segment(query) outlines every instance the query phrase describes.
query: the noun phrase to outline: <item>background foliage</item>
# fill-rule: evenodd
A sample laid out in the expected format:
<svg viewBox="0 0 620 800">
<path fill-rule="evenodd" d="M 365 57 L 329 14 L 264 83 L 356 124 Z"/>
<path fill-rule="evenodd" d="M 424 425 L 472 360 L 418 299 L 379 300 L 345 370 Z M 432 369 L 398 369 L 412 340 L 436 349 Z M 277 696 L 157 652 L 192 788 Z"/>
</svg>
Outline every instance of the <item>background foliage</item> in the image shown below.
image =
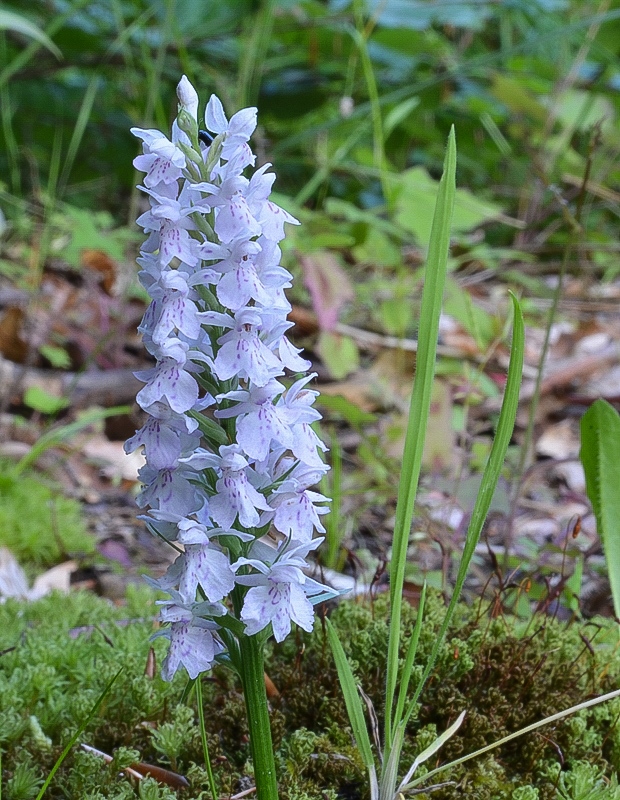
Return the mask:
<svg viewBox="0 0 620 800">
<path fill-rule="evenodd" d="M 431 3 L 424 0 L 389 0 L 385 2 L 267 2 L 199 0 L 124 1 L 33 0 L 26 15 L 53 39 L 63 58 L 13 32 L 4 34 L 2 48 L 2 140 L 0 167 L 8 191 L 24 199 L 50 188 L 50 183 L 75 205 L 110 211 L 118 224 L 124 221 L 133 174 L 130 163 L 138 148 L 128 129 L 132 125 L 167 127 L 176 109 L 174 87 L 182 71 L 195 83 L 201 96 L 218 92 L 230 113 L 247 103 L 259 105 L 259 154 L 277 161 L 280 191 L 310 199 L 314 207 L 324 207 L 326 197 L 345 199 L 370 209 L 381 203 L 381 172 L 424 168 L 437 175 L 449 126 L 455 123 L 459 141 L 459 183 L 514 212 L 531 171 L 544 168 L 550 184 L 568 170 L 579 175 L 592 123 L 600 123 L 606 146 L 597 158 L 611 180 L 618 180 L 618 167 L 608 160 L 619 141 L 614 123 L 618 111 L 620 12 L 617 3 L 571 3 L 567 0 L 514 0 L 500 4 L 484 0 Z M 373 102 L 379 106 L 383 141 L 378 141 Z M 73 159 L 67 160 L 78 121 L 81 128 Z M 6 2 L 5 7 L 24 13 L 23 2 Z M 52 176 L 58 158 L 64 174 Z"/>
</svg>

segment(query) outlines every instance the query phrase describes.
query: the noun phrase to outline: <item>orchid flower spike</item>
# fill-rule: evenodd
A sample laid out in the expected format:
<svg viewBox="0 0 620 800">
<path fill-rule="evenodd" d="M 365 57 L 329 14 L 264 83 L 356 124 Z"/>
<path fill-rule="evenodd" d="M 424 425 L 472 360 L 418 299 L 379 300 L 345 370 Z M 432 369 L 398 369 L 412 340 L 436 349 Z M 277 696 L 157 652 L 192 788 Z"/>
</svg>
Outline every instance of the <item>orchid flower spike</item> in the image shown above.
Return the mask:
<svg viewBox="0 0 620 800">
<path fill-rule="evenodd" d="M 178 84 L 179 116 L 169 136 L 156 130 L 132 129 L 143 148 L 133 165 L 145 174 L 143 189 L 150 208 L 137 219 L 146 236 L 138 262 L 142 268 L 139 277 L 151 300 L 139 329 L 154 365 L 135 374 L 145 384 L 136 397 L 147 416 L 144 426 L 125 443 L 127 452 L 143 447 L 147 463 L 139 473 L 143 485 L 137 504 L 150 510 L 145 518 L 150 531 L 174 545 L 182 553 L 157 585 L 171 596 L 162 605 L 161 617 L 170 646 L 162 674 L 169 680 L 182 665 L 193 679 L 225 656 L 232 630 L 250 637 L 269 630 L 279 642 L 290 632 L 292 623 L 311 631 L 314 617 L 313 604 L 335 594 L 306 575 L 306 557 L 322 541 L 313 535 L 325 531 L 320 519 L 327 511 L 327 498 L 312 489 L 328 468 L 321 457 L 326 448 L 312 426 L 321 416 L 312 405 L 318 393 L 306 386 L 316 375 L 306 373 L 309 365 L 287 339 L 289 303 L 283 294 L 293 277 L 280 263 L 285 224 L 298 225 L 298 220 L 269 199 L 275 176 L 266 164 L 249 175 L 243 173 L 256 162 L 249 143 L 257 123 L 256 108 L 243 109 L 228 118 L 218 97 L 210 96 L 203 120 L 208 132 L 199 129 L 199 96 L 185 75 Z"/>
</svg>

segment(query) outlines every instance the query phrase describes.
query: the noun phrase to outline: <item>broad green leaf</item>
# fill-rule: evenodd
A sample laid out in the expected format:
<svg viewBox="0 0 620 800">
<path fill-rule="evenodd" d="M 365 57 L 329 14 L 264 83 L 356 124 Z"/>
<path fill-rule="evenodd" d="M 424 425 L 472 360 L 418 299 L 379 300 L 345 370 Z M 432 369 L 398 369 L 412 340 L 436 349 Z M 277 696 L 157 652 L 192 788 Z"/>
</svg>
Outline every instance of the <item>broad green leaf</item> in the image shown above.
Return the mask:
<svg viewBox="0 0 620 800">
<path fill-rule="evenodd" d="M 548 109 L 518 79 L 501 73 L 495 73 L 492 79 L 491 94 L 500 101 L 511 111 L 516 114 L 524 114 L 528 116 L 534 121 L 544 123 L 548 115 Z"/>
<path fill-rule="evenodd" d="M 326 619 L 327 632 L 330 646 L 332 651 L 344 697 L 348 715 L 361 757 L 366 767 L 373 770 L 375 767 L 367 728 L 362 705 L 353 673 L 337 634 L 330 620 Z"/>
<path fill-rule="evenodd" d="M 420 98 L 415 95 L 399 103 L 386 115 L 383 126 L 384 128 L 384 135 L 386 139 L 398 125 L 406 119 L 420 103 Z"/>
<path fill-rule="evenodd" d="M 39 348 L 41 355 L 45 357 L 51 364 L 54 368 L 68 369 L 71 365 L 71 360 L 68 354 L 64 348 L 52 345 L 44 345 Z"/>
<path fill-rule="evenodd" d="M 396 210 L 395 221 L 408 231 L 414 234 L 420 245 L 428 245 L 434 211 L 440 184 L 431 177 L 423 167 L 415 167 L 402 173 L 396 183 L 392 183 L 396 196 Z M 480 200 L 467 190 L 459 189 L 454 194 L 454 209 L 451 228 L 454 233 L 466 232 L 475 228 L 484 222 L 494 219 L 503 212 L 502 207 L 493 202 Z"/>
<path fill-rule="evenodd" d="M 390 622 L 386 685 L 385 746 L 386 754 L 390 751 L 392 743 L 392 713 L 398 675 L 400 627 L 402 595 L 408 543 L 424 448 L 425 437 L 429 415 L 434 374 L 440 313 L 449 252 L 451 223 L 455 197 L 456 147 L 454 127 L 449 136 L 443 175 L 439 185 L 432 225 L 421 307 L 415 379 L 411 399 L 397 502 L 393 541 L 390 583 Z"/>
<path fill-rule="evenodd" d="M 123 262 L 125 243 L 128 238 L 128 232 L 124 230 L 110 230 L 112 220 L 110 216 L 104 212 L 95 213 L 66 204 L 63 208 L 64 223 L 71 231 L 71 241 L 63 250 L 63 257 L 71 266 L 78 268 L 81 264 L 83 250 L 98 250 L 109 255 L 115 262 Z"/>
<path fill-rule="evenodd" d="M 323 391 L 315 403 L 321 407 L 340 417 L 354 427 L 373 424 L 377 419 L 376 415 L 361 408 L 349 399 L 341 395 L 330 395 Z"/>
<path fill-rule="evenodd" d="M 190 414 L 198 423 L 199 428 L 201 432 L 211 445 L 213 445 L 216 449 L 220 446 L 230 444 L 225 431 L 218 423 L 199 412 L 190 412 Z"/>
<path fill-rule="evenodd" d="M 38 27 L 27 18 L 10 11 L 2 9 L 0 12 L 0 29 L 11 30 L 36 40 L 56 56 L 59 60 L 62 59 L 62 53 L 52 40 Z"/>
<path fill-rule="evenodd" d="M 557 110 L 557 116 L 565 128 L 572 130 L 576 129 L 582 131 L 589 130 L 594 124 L 600 124 L 603 133 L 615 127 L 615 119 L 614 106 L 611 101 L 602 95 L 588 91 L 572 89 L 563 93 L 559 102 Z"/>
<path fill-rule="evenodd" d="M 460 286 L 453 278 L 449 276 L 446 283 L 446 297 L 443 308 L 444 312 L 452 316 L 461 323 L 467 332 L 474 338 L 479 349 L 484 353 L 501 328 L 496 324 L 492 315 L 474 303 L 467 289 Z"/>
<path fill-rule="evenodd" d="M 373 234 L 378 231 L 388 236 L 393 236 L 398 238 L 402 238 L 402 232 L 397 225 L 382 217 L 374 209 L 363 209 L 356 206 L 352 203 L 341 199 L 332 197 L 325 200 L 325 211 L 328 216 L 328 220 L 336 220 L 343 219 L 348 222 L 353 223 L 362 223 L 368 225 Z"/>
<path fill-rule="evenodd" d="M 317 349 L 332 378 L 336 380 L 341 380 L 359 368 L 359 352 L 355 341 L 350 337 L 326 331 L 322 331 L 319 335 Z"/>
<path fill-rule="evenodd" d="M 397 296 L 389 298 L 380 304 L 380 312 L 381 320 L 384 329 L 388 334 L 399 337 L 404 337 L 413 320 L 413 310 L 412 305 L 408 297 L 397 294 Z"/>
<path fill-rule="evenodd" d="M 581 445 L 580 458 L 584 468 L 586 480 L 586 492 L 592 504 L 597 523 L 598 532 L 603 544 L 606 558 L 616 617 L 620 618 L 620 416 L 610 404 L 602 399 L 597 399 L 581 418 Z"/>
<path fill-rule="evenodd" d="M 67 397 L 61 397 L 51 394 L 40 387 L 36 386 L 31 386 L 26 389 L 24 393 L 23 400 L 24 404 L 34 410 L 44 414 L 54 414 L 69 406 L 70 402 Z"/>
<path fill-rule="evenodd" d="M 357 262 L 379 266 L 393 267 L 402 264 L 402 258 L 401 248 L 394 242 L 392 238 L 375 227 L 367 225 L 367 235 L 361 243 L 352 248 L 352 253 Z"/>
</svg>

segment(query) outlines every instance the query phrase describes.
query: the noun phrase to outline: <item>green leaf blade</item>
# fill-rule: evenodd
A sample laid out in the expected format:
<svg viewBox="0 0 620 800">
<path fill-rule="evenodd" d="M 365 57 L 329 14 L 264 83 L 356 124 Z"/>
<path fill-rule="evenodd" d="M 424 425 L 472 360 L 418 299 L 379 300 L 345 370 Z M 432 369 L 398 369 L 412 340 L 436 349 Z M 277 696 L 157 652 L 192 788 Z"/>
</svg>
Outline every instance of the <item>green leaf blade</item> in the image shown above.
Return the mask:
<svg viewBox="0 0 620 800">
<path fill-rule="evenodd" d="M 55 55 L 57 59 L 62 60 L 62 53 L 52 40 L 45 33 L 26 17 L 5 9 L 0 10 L 0 29 L 11 30 L 34 39 Z"/>
<path fill-rule="evenodd" d="M 458 600 L 495 491 L 513 431 L 519 402 L 519 394 L 523 365 L 525 339 L 523 315 L 518 300 L 511 292 L 514 311 L 513 332 L 509 367 L 504 395 L 496 432 L 488 461 L 485 468 L 468 529 L 464 548 L 455 583 L 455 587 L 446 613 L 423 674 L 405 714 L 405 719 L 409 718 L 436 661 L 442 643 L 457 605 Z"/>
<path fill-rule="evenodd" d="M 597 523 L 598 532 L 603 544 L 611 587 L 616 618 L 620 618 L 620 416 L 610 404 L 602 399 L 597 399 L 581 418 L 581 445 L 580 458 L 584 469 L 586 481 L 586 492 L 591 502 Z"/>
<path fill-rule="evenodd" d="M 421 468 L 426 431 L 428 423 L 435 366 L 439 322 L 448 261 L 451 225 L 456 187 L 456 144 L 454 127 L 449 136 L 443 172 L 439 188 L 431 232 L 421 308 L 415 378 L 411 399 L 397 503 L 393 543 L 392 569 L 390 579 L 390 625 L 386 684 L 385 749 L 390 750 L 393 724 L 392 713 L 398 677 L 398 656 L 402 597 L 408 541 Z"/>
<path fill-rule="evenodd" d="M 343 693 L 348 714 L 359 751 L 365 766 L 370 770 L 374 771 L 375 767 L 370 740 L 366 724 L 361 700 L 358 693 L 354 675 L 338 636 L 330 620 L 326 619 L 326 625 L 329 642 L 337 669 L 339 678 Z"/>
</svg>

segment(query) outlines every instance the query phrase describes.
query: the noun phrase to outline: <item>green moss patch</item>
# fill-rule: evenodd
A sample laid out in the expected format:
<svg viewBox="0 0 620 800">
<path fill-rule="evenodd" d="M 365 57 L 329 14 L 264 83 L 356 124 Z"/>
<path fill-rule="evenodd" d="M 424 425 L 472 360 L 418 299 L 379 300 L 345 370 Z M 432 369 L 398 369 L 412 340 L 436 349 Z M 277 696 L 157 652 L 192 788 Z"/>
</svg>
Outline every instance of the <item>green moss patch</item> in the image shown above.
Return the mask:
<svg viewBox="0 0 620 800">
<path fill-rule="evenodd" d="M 94 550 L 94 540 L 87 532 L 79 502 L 65 496 L 38 476 L 26 472 L 16 476 L 7 462 L 0 462 L 0 544 L 9 548 L 23 566 L 37 570 L 52 566 L 68 555 L 91 554 Z"/>
<path fill-rule="evenodd" d="M 3 800 L 32 799 L 65 745 L 120 665 L 124 670 L 79 740 L 115 756 L 111 765 L 77 747 L 64 762 L 46 795 L 50 798 L 149 798 L 209 798 L 194 695 L 184 696 L 188 680 L 179 673 L 170 685 L 147 673 L 150 647 L 160 664 L 167 644 L 160 639 L 148 641 L 156 629 L 154 596 L 148 589 L 131 592 L 121 608 L 88 593 L 48 597 L 31 604 L 10 601 L 0 607 L 0 738 Z M 531 722 L 616 687 L 620 670 L 615 624 L 604 621 L 567 624 L 539 617 L 527 625 L 503 618 L 493 619 L 461 606 L 417 715 L 411 723 L 404 758 L 409 761 L 464 709 L 468 712 L 459 734 L 449 741 L 429 768 L 473 750 Z M 270 700 L 282 800 L 367 798 L 365 774 L 353 743 L 332 659 L 319 619 L 311 636 L 298 632 L 270 650 L 266 669 L 276 689 Z M 620 704 L 617 699 L 532 734 L 444 775 L 454 783 L 432 793 L 432 798 L 451 800 L 465 796 L 479 800 L 604 800 L 620 800 L 615 774 L 620 768 Z M 253 786 L 243 698 L 236 677 L 220 667 L 204 679 L 208 743 L 221 796 Z M 331 616 L 363 687 L 374 702 L 381 722 L 387 631 L 383 598 L 372 606 L 344 602 Z M 185 774 L 191 787 L 178 790 L 150 779 L 137 783 L 119 775 L 123 768 L 140 760 Z M 444 610 L 440 597 L 432 597 L 420 644 L 422 661 L 431 649 Z M 403 622 L 403 640 L 410 634 L 416 611 L 406 606 Z"/>
</svg>

